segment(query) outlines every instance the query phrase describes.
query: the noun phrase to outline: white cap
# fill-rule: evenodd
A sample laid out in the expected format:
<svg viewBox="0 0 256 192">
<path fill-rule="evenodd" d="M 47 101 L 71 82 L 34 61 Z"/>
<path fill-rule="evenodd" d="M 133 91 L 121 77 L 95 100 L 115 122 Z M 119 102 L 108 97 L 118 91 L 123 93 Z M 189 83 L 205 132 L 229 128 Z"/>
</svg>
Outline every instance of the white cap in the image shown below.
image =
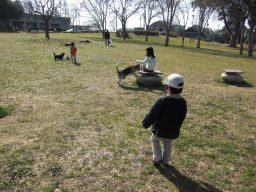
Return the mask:
<svg viewBox="0 0 256 192">
<path fill-rule="evenodd" d="M 182 89 L 183 88 L 183 84 L 179 85 L 180 83 L 184 83 L 184 80 L 182 76 L 178 74 L 174 73 L 172 74 L 170 74 L 166 79 L 164 83 L 165 84 L 169 86 L 170 87 L 178 89 Z"/>
</svg>

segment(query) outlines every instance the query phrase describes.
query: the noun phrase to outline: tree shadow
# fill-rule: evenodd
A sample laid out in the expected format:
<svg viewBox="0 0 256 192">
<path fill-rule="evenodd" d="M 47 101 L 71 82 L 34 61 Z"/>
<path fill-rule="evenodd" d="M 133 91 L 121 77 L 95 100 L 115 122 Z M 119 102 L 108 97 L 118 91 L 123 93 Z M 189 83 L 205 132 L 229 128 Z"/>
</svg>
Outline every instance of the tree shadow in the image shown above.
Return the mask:
<svg viewBox="0 0 256 192">
<path fill-rule="evenodd" d="M 210 184 L 203 182 L 198 183 L 195 181 L 179 172 L 174 166 L 162 167 L 158 166 L 160 167 L 157 167 L 158 170 L 162 175 L 176 186 L 180 192 L 222 192 L 214 186 Z"/>
<path fill-rule="evenodd" d="M 241 55 L 240 53 L 239 55 L 239 48 L 235 48 L 227 47 L 226 46 L 227 50 L 232 49 L 237 49 L 237 53 L 233 53 L 228 51 L 222 50 L 211 49 L 202 47 L 203 48 L 198 48 L 190 46 L 186 46 L 182 47 L 181 45 L 175 44 L 169 44 L 168 47 L 171 47 L 185 50 L 189 50 L 189 51 L 205 53 L 205 54 L 212 55 L 216 56 L 216 55 L 229 57 L 234 58 L 243 58 L 252 59 L 256 59 L 254 55 L 254 57 L 249 57 L 245 54 Z M 131 43 L 145 45 L 149 45 L 164 46 L 164 42 L 150 42 L 135 40 L 130 40 L 126 41 L 120 40 L 115 40 L 119 43 Z M 223 48 L 222 46 L 221 48 Z"/>
<path fill-rule="evenodd" d="M 165 93 L 164 86 L 161 84 L 157 86 L 145 86 L 139 85 L 139 87 L 130 87 L 123 85 L 120 86 L 122 89 L 136 91 L 143 91 L 147 92 L 160 93 L 162 94 Z"/>
</svg>

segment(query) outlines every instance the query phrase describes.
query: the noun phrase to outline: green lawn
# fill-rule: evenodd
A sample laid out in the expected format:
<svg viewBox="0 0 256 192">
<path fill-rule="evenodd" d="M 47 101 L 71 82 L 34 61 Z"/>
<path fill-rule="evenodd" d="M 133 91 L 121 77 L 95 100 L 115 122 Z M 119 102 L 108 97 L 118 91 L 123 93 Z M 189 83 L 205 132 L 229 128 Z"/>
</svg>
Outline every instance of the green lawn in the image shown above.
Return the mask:
<svg viewBox="0 0 256 192">
<path fill-rule="evenodd" d="M 256 129 L 256 78 L 256 58 L 247 58 L 247 52 L 240 56 L 237 49 L 231 49 L 222 44 L 217 44 L 202 42 L 202 49 L 196 49 L 196 41 L 192 44 L 186 39 L 185 48 L 181 48 L 181 38 L 170 38 L 170 47 L 163 47 L 165 37 L 149 37 L 149 42 L 145 43 L 143 36 L 131 36 L 131 39 L 123 40 L 112 36 L 113 43 L 111 47 L 105 47 L 100 34 L 50 34 L 52 40 L 45 40 L 44 34 L 14 33 L 0 33 L 0 105 L 11 108 L 12 112 L 7 116 L 0 119 L 0 191 L 40 191 L 50 192 L 59 187 L 62 192 L 77 191 L 183 191 L 249 191 L 256 191 Z M 151 131 L 142 128 L 141 122 L 155 100 L 164 94 L 160 89 L 139 88 L 132 76 L 123 81 L 125 88 L 117 86 L 116 63 L 122 68 L 135 63 L 135 59 L 144 59 L 147 46 L 153 46 L 157 60 L 156 69 L 163 72 L 163 78 L 174 72 L 182 75 L 186 81 L 183 95 L 188 105 L 188 114 L 182 127 L 180 136 L 174 143 L 170 169 L 152 167 Z M 219 78 L 225 68 L 244 70 L 245 86 L 235 86 L 226 84 Z M 63 43 L 75 41 L 77 49 L 77 61 L 82 65 L 75 65 L 66 60 L 54 62 L 53 52 L 69 54 L 69 47 L 65 47 Z M 90 44 L 78 42 L 84 39 L 92 40 Z"/>
</svg>

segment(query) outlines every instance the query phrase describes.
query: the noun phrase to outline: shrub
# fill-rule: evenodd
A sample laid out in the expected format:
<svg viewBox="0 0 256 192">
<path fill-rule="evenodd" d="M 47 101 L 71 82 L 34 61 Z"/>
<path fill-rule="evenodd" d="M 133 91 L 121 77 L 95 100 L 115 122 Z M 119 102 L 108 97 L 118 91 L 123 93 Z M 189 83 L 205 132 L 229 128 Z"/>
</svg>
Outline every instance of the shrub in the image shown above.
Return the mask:
<svg viewBox="0 0 256 192">
<path fill-rule="evenodd" d="M 155 31 L 148 31 L 148 35 L 153 36 L 158 36 L 159 34 L 159 32 Z M 146 31 L 134 31 L 134 34 L 137 35 L 146 35 Z"/>
<path fill-rule="evenodd" d="M 116 36 L 121 38 L 124 37 L 124 35 L 123 31 L 116 31 Z M 126 38 L 129 38 L 129 33 L 130 32 L 126 31 L 125 36 Z"/>
<path fill-rule="evenodd" d="M 216 33 L 215 36 L 214 41 L 215 39 L 215 42 L 225 43 L 229 43 L 230 41 L 230 35 L 228 33 L 224 33 L 222 34 Z"/>
<path fill-rule="evenodd" d="M 1 106 L 0 104 L 0 118 L 2 118 L 11 114 L 15 109 L 16 108 L 12 105 L 8 106 Z"/>
<path fill-rule="evenodd" d="M 173 32 L 171 32 L 170 31 L 169 36 L 172 37 L 176 38 L 177 36 L 177 34 Z M 161 34 L 164 35 L 166 35 L 166 32 L 162 32 Z"/>
<path fill-rule="evenodd" d="M 65 29 L 60 27 L 58 27 L 57 26 L 56 31 L 59 32 L 65 31 Z"/>
</svg>

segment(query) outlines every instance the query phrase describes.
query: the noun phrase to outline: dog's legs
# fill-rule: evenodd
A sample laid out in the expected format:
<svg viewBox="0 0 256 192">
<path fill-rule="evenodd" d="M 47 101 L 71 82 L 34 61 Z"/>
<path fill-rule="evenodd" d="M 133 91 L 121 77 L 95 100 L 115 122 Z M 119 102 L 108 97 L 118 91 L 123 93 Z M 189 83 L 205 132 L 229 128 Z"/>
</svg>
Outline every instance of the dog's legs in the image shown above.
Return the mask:
<svg viewBox="0 0 256 192">
<path fill-rule="evenodd" d="M 118 78 L 118 85 L 121 86 L 122 84 L 121 83 L 122 79 L 120 78 Z"/>
<path fill-rule="evenodd" d="M 132 74 L 134 75 L 137 80 L 139 77 L 136 73 L 135 73 Z"/>
</svg>

